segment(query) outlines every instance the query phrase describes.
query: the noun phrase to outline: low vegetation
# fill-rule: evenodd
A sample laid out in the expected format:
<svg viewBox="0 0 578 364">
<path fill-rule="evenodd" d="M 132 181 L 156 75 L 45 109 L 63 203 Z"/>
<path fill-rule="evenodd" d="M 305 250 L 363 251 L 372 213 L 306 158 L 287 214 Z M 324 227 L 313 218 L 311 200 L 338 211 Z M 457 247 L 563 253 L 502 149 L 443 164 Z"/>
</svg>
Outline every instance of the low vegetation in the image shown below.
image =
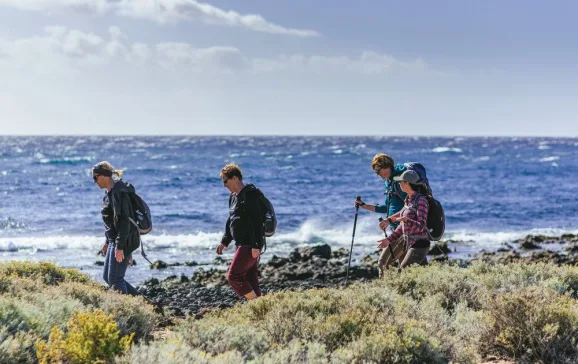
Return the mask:
<svg viewBox="0 0 578 364">
<path fill-rule="evenodd" d="M 10 263 L 0 266 L 0 357 L 15 363 L 60 361 L 74 363 L 96 362 L 147 363 L 240 363 L 477 363 L 496 358 L 517 362 L 570 363 L 578 361 L 578 268 L 536 264 L 491 265 L 478 262 L 467 268 L 435 264 L 428 267 L 413 267 L 401 273 L 389 272 L 383 280 L 355 284 L 345 289 L 325 289 L 279 292 L 233 308 L 211 312 L 201 319 L 189 318 L 182 320 L 154 340 L 149 338 L 158 317 L 141 299 L 123 296 L 108 291 L 75 272 L 48 265 Z"/>
</svg>

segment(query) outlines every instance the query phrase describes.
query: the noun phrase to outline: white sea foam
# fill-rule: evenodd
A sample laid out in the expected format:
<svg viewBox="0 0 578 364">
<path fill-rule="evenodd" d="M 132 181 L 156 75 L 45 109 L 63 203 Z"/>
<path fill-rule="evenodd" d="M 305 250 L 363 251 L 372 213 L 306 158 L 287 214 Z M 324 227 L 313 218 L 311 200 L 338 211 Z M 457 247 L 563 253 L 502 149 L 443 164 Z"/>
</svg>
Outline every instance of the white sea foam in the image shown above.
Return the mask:
<svg viewBox="0 0 578 364">
<path fill-rule="evenodd" d="M 462 153 L 462 151 L 460 148 L 442 147 L 437 147 L 433 149 L 432 148 L 432 152 L 439 153 L 445 153 L 449 152 L 456 153 Z"/>
<path fill-rule="evenodd" d="M 267 239 L 267 249 L 268 253 L 284 255 L 299 246 L 307 245 L 328 244 L 334 249 L 344 248 L 349 249 L 352 241 L 353 220 L 349 223 L 344 225 L 332 227 L 327 225 L 331 223 L 312 220 L 307 221 L 298 230 L 287 232 L 279 232 L 274 236 Z M 0 254 L 12 256 L 30 256 L 40 252 L 63 252 L 58 255 L 81 250 L 97 252 L 104 242 L 104 238 L 100 236 L 36 236 L 24 237 L 0 237 Z M 443 240 L 451 240 L 456 242 L 455 246 L 459 253 L 461 243 L 477 250 L 486 249 L 496 249 L 505 243 L 520 239 L 530 234 L 536 235 L 560 236 L 565 233 L 578 234 L 578 230 L 548 229 L 533 229 L 522 231 L 509 231 L 483 232 L 467 230 L 451 231 L 446 232 Z M 200 232 L 195 234 L 157 235 L 151 234 L 142 237 L 147 252 L 163 252 L 173 254 L 203 252 L 211 253 L 219 243 L 223 232 Z M 354 244 L 354 252 L 358 254 L 370 253 L 376 250 L 378 240 L 384 238 L 383 233 L 379 230 L 376 215 L 360 216 L 357 222 Z"/>
<path fill-rule="evenodd" d="M 547 157 L 539 159 L 540 162 L 551 162 L 559 160 L 561 158 L 558 156 L 549 156 L 551 157 Z"/>
</svg>

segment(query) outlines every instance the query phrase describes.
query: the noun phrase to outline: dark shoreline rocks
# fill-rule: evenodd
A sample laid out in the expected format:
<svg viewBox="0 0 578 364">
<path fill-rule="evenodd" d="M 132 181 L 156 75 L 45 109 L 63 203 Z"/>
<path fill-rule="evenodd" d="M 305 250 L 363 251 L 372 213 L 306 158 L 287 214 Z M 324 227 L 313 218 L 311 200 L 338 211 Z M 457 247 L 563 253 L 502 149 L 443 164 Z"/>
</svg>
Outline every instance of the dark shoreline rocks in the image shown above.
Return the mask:
<svg viewBox="0 0 578 364">
<path fill-rule="evenodd" d="M 285 290 L 336 287 L 344 284 L 347 271 L 348 252 L 341 249 L 332 252 L 330 246 L 326 245 L 299 248 L 290 253 L 288 257 L 280 257 L 275 255 L 266 263 L 260 263 L 260 285 L 264 294 Z M 191 277 L 181 276 L 171 276 L 161 281 L 156 278 L 151 278 L 138 288 L 148 299 L 162 307 L 168 315 L 181 316 L 188 314 L 200 316 L 206 310 L 229 307 L 244 300 L 237 297 L 226 280 L 226 269 L 209 269 L 199 268 Z M 378 276 L 376 265 L 373 261 L 353 266 L 349 269 L 349 282 L 370 280 Z"/>
<path fill-rule="evenodd" d="M 165 315 L 174 316 L 194 315 L 199 318 L 207 311 L 229 307 L 244 300 L 237 297 L 226 280 L 226 268 L 230 262 L 217 258 L 214 262 L 220 264 L 224 269 L 212 269 L 199 268 L 191 277 L 181 276 L 171 276 L 161 281 L 155 278 L 148 279 L 139 289 L 148 299 L 164 308 Z M 330 245 L 309 246 L 296 249 L 286 257 L 272 256 L 267 263 L 260 263 L 260 285 L 264 294 L 280 291 L 343 286 L 347 272 L 348 251 L 342 248 L 332 252 Z M 454 262 L 464 267 L 476 260 L 501 264 L 524 262 L 528 263 L 543 262 L 559 265 L 566 264 L 578 265 L 578 235 L 567 234 L 560 237 L 530 235 L 522 239 L 504 244 L 498 251 L 488 252 L 482 251 L 472 256 L 468 260 L 448 259 L 447 255 L 451 252 L 446 242 L 438 242 L 436 247 L 432 244 L 429 260 Z M 360 260 L 359 264 L 352 266 L 349 271 L 349 282 L 374 280 L 378 276 L 377 265 L 378 249 Z M 558 251 L 543 250 L 543 246 L 553 243 L 561 244 L 562 248 Z"/>
</svg>

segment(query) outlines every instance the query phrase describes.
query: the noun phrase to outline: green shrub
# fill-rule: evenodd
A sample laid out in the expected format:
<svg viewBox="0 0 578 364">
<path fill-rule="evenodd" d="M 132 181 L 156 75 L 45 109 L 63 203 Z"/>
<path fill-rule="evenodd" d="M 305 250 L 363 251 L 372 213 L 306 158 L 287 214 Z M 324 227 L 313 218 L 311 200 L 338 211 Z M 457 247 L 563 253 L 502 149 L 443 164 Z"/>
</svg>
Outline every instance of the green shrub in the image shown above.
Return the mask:
<svg viewBox="0 0 578 364">
<path fill-rule="evenodd" d="M 176 329 L 176 337 L 184 343 L 201 351 L 210 353 L 215 355 L 224 353 L 230 351 L 238 351 L 248 358 L 253 357 L 267 351 L 271 343 L 270 338 L 265 331 L 247 322 L 240 323 L 232 321 L 227 321 L 221 318 L 215 318 L 209 323 L 189 318 Z"/>
<path fill-rule="evenodd" d="M 35 336 L 23 331 L 16 331 L 12 335 L 6 327 L 0 327 L 0 363 L 10 364 L 23 363 L 35 363 L 36 359 L 34 346 L 35 340 Z"/>
<path fill-rule="evenodd" d="M 36 344 L 38 360 L 41 364 L 54 362 L 81 363 L 101 363 L 112 362 L 115 356 L 126 352 L 131 346 L 133 335 L 121 337 L 117 324 L 111 315 L 106 315 L 100 309 L 92 312 L 74 313 L 68 322 L 66 331 L 62 331 L 55 325 L 50 334 L 49 341 L 38 340 Z"/>
<path fill-rule="evenodd" d="M 335 351 L 332 355 L 332 361 L 342 363 L 415 363 L 419 362 L 432 363 L 445 363 L 447 362 L 437 348 L 438 344 L 430 341 L 425 333 L 409 326 L 402 329 L 392 326 L 384 326 L 371 335 L 364 336 L 346 346 Z"/>
<path fill-rule="evenodd" d="M 185 343 L 181 340 L 170 339 L 161 341 L 153 342 L 148 345 L 135 345 L 127 355 L 117 360 L 118 363 L 127 364 L 162 363 L 185 363 L 206 364 L 210 363 L 237 364 L 243 362 L 243 357 L 238 351 L 229 351 L 215 355 L 196 349 Z"/>
<path fill-rule="evenodd" d="M 329 363 L 329 354 L 324 345 L 313 342 L 304 342 L 300 340 L 294 340 L 287 345 L 276 349 L 273 349 L 262 355 L 256 358 L 250 363 L 261 364 L 322 364 Z"/>
<path fill-rule="evenodd" d="M 136 340 L 148 337 L 155 326 L 159 316 L 154 313 L 154 308 L 139 297 L 132 297 L 105 290 L 102 285 L 91 281 L 85 282 L 86 277 L 73 270 L 62 269 L 50 263 L 10 262 L 0 264 L 0 330 L 4 330 L 0 347 L 0 362 L 36 362 L 35 348 L 31 343 L 48 340 L 54 326 L 64 331 L 67 322 L 75 311 L 79 313 L 99 308 L 106 314 L 112 314 L 121 336 L 133 335 Z M 19 351 L 13 350 L 19 346 Z"/>
<path fill-rule="evenodd" d="M 521 289 L 517 292 L 511 292 L 499 297 L 493 302 L 490 311 L 493 317 L 494 324 L 487 337 L 488 351 L 515 359 L 528 360 L 534 362 L 562 362 L 568 358 L 578 356 L 577 342 L 578 338 L 578 303 L 567 295 L 559 295 L 551 289 L 531 287 Z"/>
<path fill-rule="evenodd" d="M 0 276 L 25 278 L 30 278 L 40 280 L 47 285 L 53 285 L 65 282 L 77 282 L 87 284 L 94 284 L 90 277 L 74 269 L 68 269 L 62 268 L 51 262 L 43 262 L 39 263 L 22 261 L 11 261 L 0 264 Z"/>
<path fill-rule="evenodd" d="M 536 264 L 493 265 L 477 262 L 466 268 L 435 264 L 425 267 L 412 267 L 401 273 L 388 272 L 384 280 L 353 284 L 346 289 L 325 289 L 274 293 L 230 309 L 213 311 L 200 319 L 179 320 L 166 340 L 143 342 L 154 328 L 158 317 L 142 298 L 125 296 L 103 289 L 100 284 L 82 282 L 76 275 L 55 267 L 27 264 L 22 267 L 0 265 L 0 359 L 10 362 L 30 362 L 34 350 L 31 343 L 39 340 L 39 355 L 52 360 L 59 355 L 73 355 L 63 348 L 90 346 L 86 336 L 78 335 L 74 346 L 67 336 L 70 330 L 65 324 L 76 309 L 78 315 L 96 309 L 115 323 L 119 337 L 132 335 L 142 341 L 117 360 L 126 363 L 165 362 L 233 363 L 244 362 L 267 363 L 418 363 L 479 363 L 493 356 L 524 362 L 576 362 L 578 355 L 578 268 Z M 108 360 L 115 355 L 106 353 Z"/>
</svg>

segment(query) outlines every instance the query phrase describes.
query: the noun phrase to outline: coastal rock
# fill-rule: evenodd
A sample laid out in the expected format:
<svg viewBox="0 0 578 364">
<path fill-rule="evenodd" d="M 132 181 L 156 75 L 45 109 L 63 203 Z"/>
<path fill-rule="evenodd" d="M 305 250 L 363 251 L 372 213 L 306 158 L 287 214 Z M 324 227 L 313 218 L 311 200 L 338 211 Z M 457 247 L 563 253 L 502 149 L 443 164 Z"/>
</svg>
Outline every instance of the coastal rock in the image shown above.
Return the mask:
<svg viewBox="0 0 578 364">
<path fill-rule="evenodd" d="M 236 303 L 241 301 L 233 291 L 227 281 L 225 269 L 212 268 L 207 270 L 200 268 L 188 279 L 185 275 L 168 277 L 162 281 L 151 279 L 145 282 L 139 289 L 150 301 L 164 308 L 170 315 L 181 316 L 187 315 L 202 316 L 202 312 L 215 308 L 231 307 Z M 342 286 L 345 280 L 347 265 L 347 256 L 343 254 L 338 258 L 331 254 L 331 248 L 326 245 L 295 249 L 287 258 L 274 256 L 265 264 L 260 265 L 260 285 L 264 294 L 278 291 Z M 349 281 L 363 281 L 377 277 L 377 269 L 374 261 L 351 266 L 349 272 Z"/>
<path fill-rule="evenodd" d="M 152 264 L 150 265 L 150 269 L 166 269 L 168 266 L 168 264 L 163 261 L 159 260 L 157 260 Z"/>
<path fill-rule="evenodd" d="M 520 246 L 520 249 L 527 250 L 534 250 L 541 249 L 541 247 L 533 242 L 532 241 L 527 240 L 523 242 L 522 242 Z"/>
<path fill-rule="evenodd" d="M 350 251 L 344 248 L 340 248 L 332 252 L 332 257 L 335 258 L 339 259 L 340 258 L 348 257 Z"/>
<path fill-rule="evenodd" d="M 226 265 L 230 264 L 230 262 L 232 261 L 223 259 L 224 258 L 220 256 L 216 256 L 213 261 L 213 265 Z"/>
<path fill-rule="evenodd" d="M 527 235 L 525 238 L 514 241 L 514 243 L 517 243 L 522 245 L 527 243 L 528 244 L 543 244 L 554 243 L 559 242 L 561 238 L 556 237 L 552 236 L 538 235 Z"/>
<path fill-rule="evenodd" d="M 347 272 L 348 251 L 343 248 L 332 252 L 328 244 L 311 247 L 302 247 L 294 250 L 286 257 L 273 256 L 267 263 L 260 265 L 260 286 L 264 294 L 281 291 L 343 286 Z M 172 276 L 160 281 L 154 278 L 147 281 L 138 289 L 152 302 L 163 307 L 169 315 L 202 317 L 205 313 L 213 310 L 232 306 L 245 300 L 236 296 L 227 281 L 225 265 L 218 268 L 205 269 L 201 268 L 195 271 L 191 277 L 181 276 Z M 462 266 L 468 266 L 472 261 L 479 260 L 498 264 L 543 262 L 550 264 L 578 264 L 578 237 L 567 235 L 565 239 L 539 236 L 529 236 L 517 242 L 521 244 L 528 242 L 537 245 L 549 241 L 565 244 L 562 251 L 556 252 L 546 250 L 518 252 L 509 244 L 504 244 L 500 251 L 490 252 L 481 251 L 469 260 L 451 260 Z M 379 249 L 360 261 L 355 257 L 349 270 L 349 282 L 373 280 L 378 276 L 376 259 Z M 437 248 L 433 247 L 434 253 L 429 259 L 433 261 L 448 261 L 447 256 L 434 254 Z M 450 252 L 448 245 L 441 242 L 440 246 L 446 254 Z"/>
<path fill-rule="evenodd" d="M 298 251 L 301 256 L 301 260 L 307 260 L 313 257 L 320 257 L 324 259 L 331 259 L 331 247 L 326 244 L 323 245 L 313 246 L 309 246 L 301 248 Z"/>
<path fill-rule="evenodd" d="M 275 255 L 267 262 L 267 265 L 272 267 L 274 268 L 278 268 L 290 263 L 290 259 L 286 258 L 282 258 Z"/>
</svg>

